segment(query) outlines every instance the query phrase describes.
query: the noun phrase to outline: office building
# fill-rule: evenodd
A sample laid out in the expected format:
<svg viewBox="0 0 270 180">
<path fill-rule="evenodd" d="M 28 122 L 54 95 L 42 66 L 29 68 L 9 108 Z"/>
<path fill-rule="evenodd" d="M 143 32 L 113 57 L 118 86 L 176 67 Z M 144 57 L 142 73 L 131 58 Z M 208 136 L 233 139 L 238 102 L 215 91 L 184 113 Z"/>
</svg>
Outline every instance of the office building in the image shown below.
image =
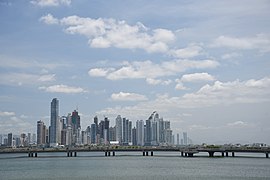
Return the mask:
<svg viewBox="0 0 270 180">
<path fill-rule="evenodd" d="M 51 103 L 51 110 L 50 125 L 49 136 L 50 146 L 55 147 L 59 144 L 59 140 L 60 132 L 58 131 L 59 127 L 59 100 L 56 98 L 54 98 Z"/>
</svg>

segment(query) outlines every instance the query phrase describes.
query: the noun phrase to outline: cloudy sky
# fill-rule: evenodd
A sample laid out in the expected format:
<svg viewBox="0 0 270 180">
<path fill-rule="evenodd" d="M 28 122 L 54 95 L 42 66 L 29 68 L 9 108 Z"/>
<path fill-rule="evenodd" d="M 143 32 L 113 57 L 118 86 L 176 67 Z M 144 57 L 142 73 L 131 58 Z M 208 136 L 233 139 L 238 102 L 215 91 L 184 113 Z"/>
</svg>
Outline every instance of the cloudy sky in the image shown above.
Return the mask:
<svg viewBox="0 0 270 180">
<path fill-rule="evenodd" d="M 163 120 L 170 120 L 174 134 L 186 131 L 195 143 L 245 143 L 262 142 L 270 144 L 270 0 L 229 0 L 225 1 L 209 0 L 204 1 L 182 0 L 165 1 L 161 0 L 125 0 L 21 0 L 0 0 L 0 130 L 0 134 L 11 132 L 18 134 L 36 131 L 36 121 L 43 120 L 49 126 L 50 102 L 55 96 L 60 102 L 60 114 L 65 115 L 78 108 L 81 115 L 83 129 L 92 123 L 95 114 L 101 119 L 107 115 L 113 124 L 118 113 L 134 122 L 141 119 L 146 120 L 153 111 L 158 111 Z"/>
</svg>

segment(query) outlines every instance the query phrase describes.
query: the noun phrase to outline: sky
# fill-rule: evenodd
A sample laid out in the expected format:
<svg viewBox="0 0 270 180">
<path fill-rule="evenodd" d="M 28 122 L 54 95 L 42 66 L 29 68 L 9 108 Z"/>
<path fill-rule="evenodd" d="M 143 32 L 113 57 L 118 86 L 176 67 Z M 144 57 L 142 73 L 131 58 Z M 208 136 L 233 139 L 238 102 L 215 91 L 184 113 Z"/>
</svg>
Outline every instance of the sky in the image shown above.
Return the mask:
<svg viewBox="0 0 270 180">
<path fill-rule="evenodd" d="M 101 121 L 106 115 L 113 126 L 118 114 L 133 121 L 146 119 L 156 110 L 163 119 L 171 121 L 173 133 L 187 132 L 194 143 L 222 144 L 227 143 L 270 143 L 270 0 L 225 0 L 207 0 L 203 1 L 189 0 L 149 0 L 109 0 L 0 0 L 0 134 L 36 132 L 36 122 L 41 119 L 49 127 L 50 115 L 50 103 L 53 98 L 58 98 L 60 103 L 60 115 L 66 115 L 77 109 L 81 117 L 83 130 L 93 122 L 93 117 L 97 115 Z"/>
</svg>

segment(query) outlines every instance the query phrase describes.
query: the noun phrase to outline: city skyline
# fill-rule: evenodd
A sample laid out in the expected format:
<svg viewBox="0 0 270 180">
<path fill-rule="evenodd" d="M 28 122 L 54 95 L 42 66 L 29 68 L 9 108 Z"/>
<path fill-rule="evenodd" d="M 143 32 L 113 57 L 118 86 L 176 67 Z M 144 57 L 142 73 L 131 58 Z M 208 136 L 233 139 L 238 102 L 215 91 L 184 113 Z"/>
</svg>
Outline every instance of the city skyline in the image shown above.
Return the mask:
<svg viewBox="0 0 270 180">
<path fill-rule="evenodd" d="M 86 128 L 96 115 L 100 120 L 105 116 L 114 121 L 117 116 L 126 117 L 134 123 L 138 120 L 146 120 L 151 112 L 156 111 L 173 124 L 173 132 L 187 132 L 198 143 L 222 144 L 229 143 L 249 143 L 260 142 L 270 144 L 270 116 L 269 112 L 270 102 L 270 65 L 269 61 L 270 45 L 270 2 L 262 0 L 258 1 L 246 0 L 233 1 L 209 0 L 203 1 L 187 0 L 179 1 L 173 0 L 168 2 L 160 0 L 150 1 L 142 0 L 136 1 L 74 0 L 35 0 L 23 1 L 1 0 L 0 5 L 0 134 L 36 132 L 36 122 L 42 120 L 48 126 L 51 120 L 50 103 L 54 97 L 60 100 L 59 115 L 66 115 L 76 109 L 79 113 L 81 127 Z"/>
</svg>

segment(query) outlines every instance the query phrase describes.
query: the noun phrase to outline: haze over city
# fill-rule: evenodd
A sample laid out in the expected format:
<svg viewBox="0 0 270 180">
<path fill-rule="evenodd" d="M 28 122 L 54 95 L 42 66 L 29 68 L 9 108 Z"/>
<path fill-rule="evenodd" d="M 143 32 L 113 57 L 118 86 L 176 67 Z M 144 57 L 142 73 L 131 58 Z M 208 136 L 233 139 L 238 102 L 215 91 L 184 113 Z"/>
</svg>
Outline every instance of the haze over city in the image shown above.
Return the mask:
<svg viewBox="0 0 270 180">
<path fill-rule="evenodd" d="M 41 120 L 50 125 L 50 103 L 53 98 L 59 99 L 59 115 L 66 115 L 77 109 L 81 118 L 82 130 L 93 123 L 95 115 L 102 119 L 107 116 L 113 125 L 118 114 L 134 122 L 138 120 L 146 120 L 154 110 L 165 120 L 171 122 L 171 128 L 174 133 L 188 132 L 194 143 L 265 143 L 270 144 L 270 70 L 270 20 L 270 2 L 262 0 L 216 1 L 212 0 L 202 1 L 143 1 L 65 0 L 32 0 L 26 1 L 0 0 L 0 134 L 36 133 L 37 121 Z"/>
</svg>

